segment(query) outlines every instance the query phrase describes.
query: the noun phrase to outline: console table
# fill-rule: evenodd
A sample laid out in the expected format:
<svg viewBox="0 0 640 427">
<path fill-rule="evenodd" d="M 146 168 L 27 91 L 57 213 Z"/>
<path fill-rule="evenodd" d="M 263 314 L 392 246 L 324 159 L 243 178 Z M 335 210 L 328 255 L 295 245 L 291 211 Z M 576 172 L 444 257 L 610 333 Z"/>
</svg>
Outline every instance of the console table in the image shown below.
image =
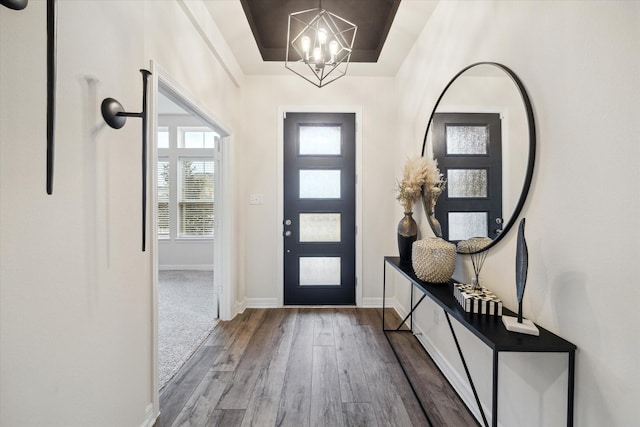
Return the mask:
<svg viewBox="0 0 640 427">
<path fill-rule="evenodd" d="M 493 350 L 492 403 L 492 427 L 498 427 L 498 364 L 500 352 L 534 352 L 567 353 L 568 357 L 568 386 L 567 423 L 569 427 L 573 425 L 575 358 L 576 346 L 562 338 L 539 326 L 539 336 L 525 335 L 507 331 L 499 316 L 466 313 L 455 299 L 453 292 L 453 280 L 446 284 L 432 284 L 421 280 L 416 277 L 411 265 L 401 265 L 398 257 L 384 257 L 383 303 L 382 328 L 392 349 L 416 396 L 420 400 L 387 333 L 392 332 L 413 332 L 413 313 L 423 300 L 428 297 L 443 309 L 451 332 L 485 426 L 489 426 L 477 393 L 463 354 L 451 322 L 451 316 Z M 385 324 L 386 270 L 387 265 L 395 269 L 408 280 L 411 286 L 411 310 L 396 329 L 386 329 Z M 414 305 L 414 292 L 415 288 L 423 294 Z M 503 307 L 503 314 L 512 316 L 517 314 Z M 410 324 L 410 329 L 400 329 L 408 320 Z M 429 419 L 429 417 L 420 401 L 421 408 Z"/>
</svg>

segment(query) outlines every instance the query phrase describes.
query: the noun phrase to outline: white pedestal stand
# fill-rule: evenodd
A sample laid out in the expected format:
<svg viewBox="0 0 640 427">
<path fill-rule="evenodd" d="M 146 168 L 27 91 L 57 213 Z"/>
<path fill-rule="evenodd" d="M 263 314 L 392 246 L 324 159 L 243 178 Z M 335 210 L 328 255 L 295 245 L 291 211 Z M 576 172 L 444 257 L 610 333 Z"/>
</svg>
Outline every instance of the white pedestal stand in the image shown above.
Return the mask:
<svg viewBox="0 0 640 427">
<path fill-rule="evenodd" d="M 507 330 L 514 332 L 538 336 L 539 332 L 538 328 L 528 319 L 523 319 L 522 323 L 519 323 L 517 317 L 506 316 L 502 316 L 502 320 Z"/>
</svg>

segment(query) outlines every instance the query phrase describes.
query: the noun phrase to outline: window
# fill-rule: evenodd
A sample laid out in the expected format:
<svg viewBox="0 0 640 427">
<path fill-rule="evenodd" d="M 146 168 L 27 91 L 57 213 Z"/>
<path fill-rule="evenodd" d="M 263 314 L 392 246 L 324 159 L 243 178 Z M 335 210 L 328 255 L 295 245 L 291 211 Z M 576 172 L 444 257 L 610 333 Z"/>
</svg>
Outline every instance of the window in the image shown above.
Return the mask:
<svg viewBox="0 0 640 427">
<path fill-rule="evenodd" d="M 198 126 L 180 126 L 185 123 L 183 119 L 173 120 L 166 119 L 167 123 L 158 128 L 158 169 L 157 184 L 158 236 L 161 240 L 214 238 L 215 213 L 214 200 L 215 176 L 215 147 L 221 136 L 208 127 Z"/>
<path fill-rule="evenodd" d="M 215 146 L 215 138 L 219 135 L 206 129 L 196 128 L 180 127 L 179 129 L 182 137 L 180 138 L 181 144 L 181 148 L 208 148 L 213 149 Z"/>
<path fill-rule="evenodd" d="M 170 148 L 169 141 L 169 131 L 167 127 L 159 127 L 158 130 L 158 135 L 157 144 L 159 149 L 166 149 Z"/>
<path fill-rule="evenodd" d="M 179 230 L 178 237 L 213 237 L 214 223 L 214 160 L 182 159 L 179 161 L 180 179 L 179 216 Z"/>
</svg>

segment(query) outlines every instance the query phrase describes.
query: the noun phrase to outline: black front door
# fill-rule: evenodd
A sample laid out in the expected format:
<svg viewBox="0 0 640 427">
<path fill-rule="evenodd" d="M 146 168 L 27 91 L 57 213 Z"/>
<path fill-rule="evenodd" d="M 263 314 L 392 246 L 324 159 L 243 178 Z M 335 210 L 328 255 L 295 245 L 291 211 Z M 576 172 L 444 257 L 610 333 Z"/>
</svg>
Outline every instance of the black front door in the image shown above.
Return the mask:
<svg viewBox="0 0 640 427">
<path fill-rule="evenodd" d="M 284 122 L 284 217 L 283 221 L 284 257 L 284 303 L 321 305 L 328 304 L 355 304 L 355 113 L 287 113 Z"/>
</svg>

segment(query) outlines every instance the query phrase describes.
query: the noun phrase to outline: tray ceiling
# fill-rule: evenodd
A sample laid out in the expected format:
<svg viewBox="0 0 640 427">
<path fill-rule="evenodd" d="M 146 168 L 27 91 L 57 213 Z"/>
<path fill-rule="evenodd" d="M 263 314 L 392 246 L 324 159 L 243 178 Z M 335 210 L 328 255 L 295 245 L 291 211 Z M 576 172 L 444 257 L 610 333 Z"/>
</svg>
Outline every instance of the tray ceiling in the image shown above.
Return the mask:
<svg viewBox="0 0 640 427">
<path fill-rule="evenodd" d="M 438 4 L 438 0 L 322 0 L 322 7 L 358 25 L 354 52 L 349 67 L 349 75 L 376 76 L 391 76 L 395 75 Z M 222 35 L 245 75 L 260 75 L 289 74 L 284 65 L 287 34 L 288 13 L 319 7 L 317 0 L 203 0 Z"/>
<path fill-rule="evenodd" d="M 324 0 L 321 4 L 323 8 L 358 26 L 351 62 L 377 62 L 389 30 L 393 22 L 400 0 Z M 262 57 L 263 61 L 284 61 L 286 53 L 288 15 L 293 12 L 317 8 L 320 3 L 316 0 L 240 0 L 243 9 Z"/>
</svg>

